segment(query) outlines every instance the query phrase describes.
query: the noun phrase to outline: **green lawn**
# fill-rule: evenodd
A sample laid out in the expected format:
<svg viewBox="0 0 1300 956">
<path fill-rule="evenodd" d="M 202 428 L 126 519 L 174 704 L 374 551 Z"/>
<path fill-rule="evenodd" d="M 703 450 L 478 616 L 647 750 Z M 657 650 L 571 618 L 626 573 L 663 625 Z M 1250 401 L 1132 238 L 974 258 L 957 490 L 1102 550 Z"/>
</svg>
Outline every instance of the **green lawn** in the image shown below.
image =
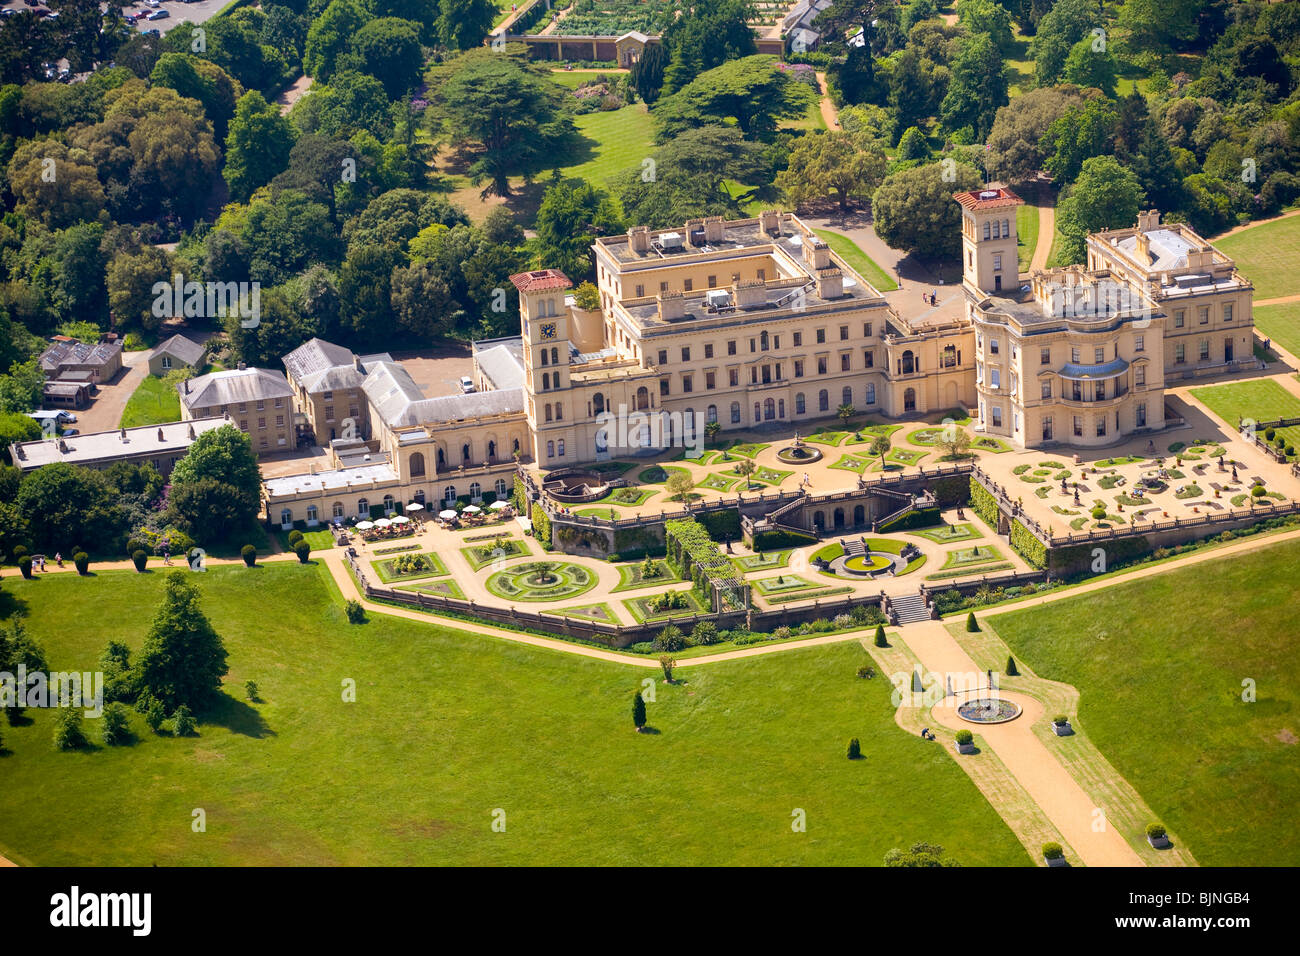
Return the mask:
<svg viewBox="0 0 1300 956">
<path fill-rule="evenodd" d="M 126 428 L 179 421 L 181 417 L 179 396 L 174 387 L 166 386 L 161 378 L 147 374 L 143 380 L 127 401 L 120 419 L 119 427 Z"/>
<path fill-rule="evenodd" d="M 196 738 L 154 737 L 137 718 L 135 746 L 63 754 L 51 749 L 51 714 L 33 710 L 31 726 L 3 727 L 5 787 L 0 788 L 0 852 L 23 865 L 878 865 L 888 849 L 921 841 L 940 843 L 964 865 L 1030 865 L 1026 852 L 945 750 L 897 728 L 887 679 L 859 680 L 854 671 L 871 659 L 856 641 L 679 671 L 683 684 L 656 683 L 648 721 L 658 733 L 638 736 L 631 728 L 630 696 L 653 671 L 454 632 L 447 627 L 372 614 L 368 625 L 349 626 L 324 568 L 294 565 L 218 569 L 196 576 L 207 612 L 230 650 L 229 696 Z M 110 572 L 90 579 L 58 574 L 36 582 L 5 580 L 3 613 L 19 603 L 30 611 L 28 626 L 57 667 L 90 669 L 109 639 L 139 648 L 163 575 Z M 847 761 L 843 749 L 857 735 L 866 760 Z M 262 703 L 243 701 L 244 680 L 258 681 Z M 206 834 L 190 831 L 195 807 L 206 810 Z M 342 701 L 342 681 L 356 679 L 356 703 Z M 794 811 L 807 814 L 807 833 L 791 832 Z M 493 832 L 493 812 L 505 813 L 506 832 Z"/>
<path fill-rule="evenodd" d="M 816 234 L 826 241 L 835 253 L 880 292 L 896 291 L 898 287 L 896 281 L 847 236 L 831 230 L 823 229 L 815 229 Z"/>
<path fill-rule="evenodd" d="M 1291 825 L 1300 794 L 1296 713 L 1300 708 L 1300 642 L 1295 641 L 1293 569 L 1300 563 L 1300 543 L 1287 542 L 1240 554 L 1220 562 L 1178 570 L 1041 606 L 984 619 L 1040 677 L 1072 683 L 1081 691 L 1079 732 L 1087 734 L 1168 826 L 1181 835 L 1201 865 L 1300 865 L 1300 830 Z M 1257 687 L 1257 703 L 1241 701 L 1246 679 Z"/>
<path fill-rule="evenodd" d="M 625 170 L 632 169 L 641 170 L 643 160 L 653 156 L 656 150 L 653 140 L 653 127 L 644 104 L 636 104 L 614 111 L 589 113 L 575 118 L 575 124 L 587 143 L 590 155 L 560 167 L 562 174 L 571 177 L 580 177 L 597 186 L 604 187 L 610 177 Z M 588 79 L 595 74 L 582 74 Z"/>
<path fill-rule="evenodd" d="M 1037 206 L 1024 205 L 1017 208 L 1016 213 L 1016 226 L 1018 238 L 1018 270 L 1023 273 L 1029 270 L 1036 247 L 1039 233 L 1039 211 Z"/>
<path fill-rule="evenodd" d="M 1231 428 L 1236 429 L 1239 418 L 1251 418 L 1257 421 L 1271 421 L 1286 418 L 1300 417 L 1300 400 L 1270 378 L 1258 380 L 1192 389 L 1191 394 L 1214 412 Z M 1278 430 L 1292 443 L 1300 448 L 1300 426 L 1292 426 Z"/>
<path fill-rule="evenodd" d="M 1259 332 L 1295 355 L 1300 355 L 1300 302 L 1269 306 L 1255 306 L 1254 311 L 1254 319 Z"/>
<path fill-rule="evenodd" d="M 1237 268 L 1254 284 L 1256 301 L 1300 293 L 1300 216 L 1294 216 L 1257 226 L 1215 241 L 1216 247 L 1235 260 Z"/>
</svg>

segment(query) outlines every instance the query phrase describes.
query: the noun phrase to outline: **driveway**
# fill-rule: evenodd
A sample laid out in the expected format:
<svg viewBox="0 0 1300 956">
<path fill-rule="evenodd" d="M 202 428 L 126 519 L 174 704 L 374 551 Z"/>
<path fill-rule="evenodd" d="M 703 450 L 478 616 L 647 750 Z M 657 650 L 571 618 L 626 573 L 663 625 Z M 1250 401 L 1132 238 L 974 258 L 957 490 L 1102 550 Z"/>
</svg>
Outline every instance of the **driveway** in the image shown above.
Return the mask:
<svg viewBox="0 0 1300 956">
<path fill-rule="evenodd" d="M 114 430 L 118 428 L 125 405 L 148 373 L 148 359 L 150 349 L 122 353 L 123 367 L 113 382 L 99 385 L 98 394 L 89 408 L 75 412 L 78 419 L 74 427 L 83 433 Z"/>
</svg>

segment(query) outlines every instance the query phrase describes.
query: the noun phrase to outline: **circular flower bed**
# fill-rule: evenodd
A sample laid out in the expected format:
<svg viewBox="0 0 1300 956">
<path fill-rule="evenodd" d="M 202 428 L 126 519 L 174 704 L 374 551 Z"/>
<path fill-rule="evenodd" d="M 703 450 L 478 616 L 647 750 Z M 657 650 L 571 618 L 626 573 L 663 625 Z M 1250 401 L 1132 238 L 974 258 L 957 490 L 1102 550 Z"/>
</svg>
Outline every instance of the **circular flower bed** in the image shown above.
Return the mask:
<svg viewBox="0 0 1300 956">
<path fill-rule="evenodd" d="M 997 698 L 981 698 L 968 701 L 960 705 L 957 710 L 958 716 L 967 721 L 980 724 L 995 724 L 1010 721 L 1019 716 L 1021 712 L 1020 706 L 1008 700 Z"/>
<path fill-rule="evenodd" d="M 509 600 L 528 601 L 552 601 L 580 595 L 592 589 L 598 580 L 594 571 L 572 563 L 530 562 L 511 567 L 491 575 L 487 581 L 487 587 L 493 594 Z"/>
<path fill-rule="evenodd" d="M 823 457 L 818 449 L 804 445 L 796 445 L 779 449 L 776 453 L 778 460 L 785 464 L 802 465 L 818 461 Z"/>
<path fill-rule="evenodd" d="M 861 574 L 868 574 L 888 567 L 893 563 L 892 558 L 879 554 L 870 554 L 864 557 L 857 556 L 846 559 L 844 563 L 845 570 Z"/>
</svg>

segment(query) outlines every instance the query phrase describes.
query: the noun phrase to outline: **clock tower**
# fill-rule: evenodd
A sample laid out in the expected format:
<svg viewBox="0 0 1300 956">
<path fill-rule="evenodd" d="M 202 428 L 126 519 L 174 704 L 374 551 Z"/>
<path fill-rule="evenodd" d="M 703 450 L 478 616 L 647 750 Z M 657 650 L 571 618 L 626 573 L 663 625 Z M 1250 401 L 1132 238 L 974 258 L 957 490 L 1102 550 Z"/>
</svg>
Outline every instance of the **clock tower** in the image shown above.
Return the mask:
<svg viewBox="0 0 1300 956">
<path fill-rule="evenodd" d="M 574 417 L 568 393 L 570 368 L 569 313 L 565 303 L 565 293 L 573 284 L 562 271 L 552 269 L 514 274 L 511 279 L 519 294 L 525 365 L 526 410 L 536 446 L 534 453 L 535 460 L 544 461 L 548 458 L 543 452 L 549 431 L 562 432 L 572 427 Z"/>
</svg>

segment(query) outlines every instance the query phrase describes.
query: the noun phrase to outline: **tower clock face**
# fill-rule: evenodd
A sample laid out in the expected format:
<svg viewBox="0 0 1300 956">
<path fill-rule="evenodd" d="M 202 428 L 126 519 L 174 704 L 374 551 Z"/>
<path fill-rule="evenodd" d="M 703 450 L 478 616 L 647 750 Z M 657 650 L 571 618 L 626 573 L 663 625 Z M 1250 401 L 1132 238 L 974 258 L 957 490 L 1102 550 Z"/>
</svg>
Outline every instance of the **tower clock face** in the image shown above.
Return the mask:
<svg viewBox="0 0 1300 956">
<path fill-rule="evenodd" d="M 542 340 L 554 339 L 556 335 L 556 323 L 546 323 L 541 325 L 540 331 Z"/>
</svg>

